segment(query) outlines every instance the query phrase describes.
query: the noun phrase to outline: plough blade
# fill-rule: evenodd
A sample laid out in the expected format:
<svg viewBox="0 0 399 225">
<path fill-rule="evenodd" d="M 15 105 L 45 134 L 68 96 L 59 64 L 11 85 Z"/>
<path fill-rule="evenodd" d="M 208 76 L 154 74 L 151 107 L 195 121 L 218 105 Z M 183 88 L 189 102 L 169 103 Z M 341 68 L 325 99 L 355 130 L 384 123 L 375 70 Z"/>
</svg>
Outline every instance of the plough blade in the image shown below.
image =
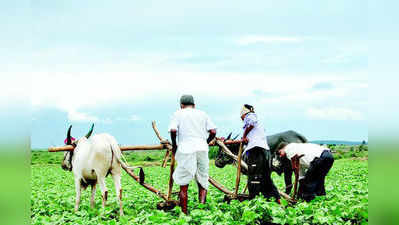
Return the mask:
<svg viewBox="0 0 399 225">
<path fill-rule="evenodd" d="M 168 200 L 170 201 L 166 201 L 157 203 L 157 208 L 158 210 L 162 210 L 166 211 L 171 210 L 175 207 L 179 205 L 179 202 L 176 200 Z"/>
<path fill-rule="evenodd" d="M 144 184 L 145 176 L 143 169 L 143 168 L 140 167 L 139 178 L 139 182 L 140 184 Z"/>
</svg>

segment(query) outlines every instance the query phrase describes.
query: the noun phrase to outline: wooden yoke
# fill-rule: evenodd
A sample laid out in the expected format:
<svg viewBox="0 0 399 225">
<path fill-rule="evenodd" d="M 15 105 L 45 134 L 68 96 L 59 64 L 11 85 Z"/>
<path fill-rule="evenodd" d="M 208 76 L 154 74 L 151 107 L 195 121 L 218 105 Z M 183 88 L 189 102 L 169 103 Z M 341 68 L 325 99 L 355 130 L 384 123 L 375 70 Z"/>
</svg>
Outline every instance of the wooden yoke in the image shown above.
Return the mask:
<svg viewBox="0 0 399 225">
<path fill-rule="evenodd" d="M 49 147 L 48 150 L 50 152 L 67 151 L 72 151 L 74 150 L 74 146 L 70 145 L 64 145 L 66 146 L 56 147 Z"/>
<path fill-rule="evenodd" d="M 120 146 L 120 150 L 123 152 L 124 151 L 137 151 L 156 150 L 161 150 L 165 149 L 165 144 L 161 144 L 157 145 L 142 145 L 124 146 Z M 74 151 L 74 149 L 75 147 L 71 145 L 64 145 L 66 146 L 54 147 L 49 147 L 48 150 L 50 152 L 69 151 Z M 167 146 L 166 147 L 167 149 Z"/>
<path fill-rule="evenodd" d="M 164 162 L 166 167 L 166 165 L 167 157 L 168 153 L 172 152 L 172 146 L 168 140 L 162 138 L 160 134 L 158 129 L 157 129 L 155 121 L 152 121 L 152 126 L 154 131 L 156 135 L 164 146 L 167 148 L 167 152 L 165 155 Z M 171 199 L 172 192 L 173 186 L 173 178 L 172 176 L 174 171 L 175 163 L 175 157 L 173 153 L 172 154 L 170 168 L 169 184 L 168 189 L 167 200 L 170 201 Z"/>
</svg>

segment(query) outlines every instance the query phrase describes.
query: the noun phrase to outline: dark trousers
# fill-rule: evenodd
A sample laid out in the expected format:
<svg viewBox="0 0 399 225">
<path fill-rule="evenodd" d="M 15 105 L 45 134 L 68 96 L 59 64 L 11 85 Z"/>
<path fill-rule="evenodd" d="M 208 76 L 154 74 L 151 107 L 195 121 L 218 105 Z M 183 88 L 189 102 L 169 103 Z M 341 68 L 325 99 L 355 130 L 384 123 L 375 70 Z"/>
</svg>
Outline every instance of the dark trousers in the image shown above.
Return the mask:
<svg viewBox="0 0 399 225">
<path fill-rule="evenodd" d="M 333 165 L 334 159 L 330 151 L 326 150 L 321 154 L 320 158 L 316 158 L 311 162 L 310 166 L 305 175 L 304 179 L 300 180 L 299 191 L 299 197 L 307 201 L 311 201 L 316 196 L 326 195 L 325 188 L 325 178 L 327 174 Z"/>
<path fill-rule="evenodd" d="M 271 157 L 270 152 L 260 147 L 255 147 L 248 150 L 244 155 L 243 159 L 248 165 L 248 186 L 249 196 L 251 200 L 253 198 L 261 192 L 266 198 L 274 197 L 276 199 L 280 199 L 279 193 L 271 178 Z"/>
</svg>

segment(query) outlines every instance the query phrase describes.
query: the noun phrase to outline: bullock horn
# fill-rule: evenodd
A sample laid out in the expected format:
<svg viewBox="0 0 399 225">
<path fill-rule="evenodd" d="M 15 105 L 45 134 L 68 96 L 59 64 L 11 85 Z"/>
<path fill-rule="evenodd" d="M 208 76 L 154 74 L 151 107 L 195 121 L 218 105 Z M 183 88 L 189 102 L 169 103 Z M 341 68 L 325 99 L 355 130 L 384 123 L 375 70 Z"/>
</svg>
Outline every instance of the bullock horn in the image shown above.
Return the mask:
<svg viewBox="0 0 399 225">
<path fill-rule="evenodd" d="M 232 140 L 235 140 L 239 135 L 238 133 Z"/>
<path fill-rule="evenodd" d="M 69 129 L 68 127 L 67 138 L 67 145 L 71 145 L 72 144 L 71 137 L 71 131 L 72 125 L 70 125 Z"/>
<path fill-rule="evenodd" d="M 229 140 L 231 138 L 232 132 L 226 137 L 226 140 Z"/>
<path fill-rule="evenodd" d="M 89 131 L 85 136 L 87 138 L 89 138 L 91 135 L 93 131 L 94 125 L 94 123 L 93 123 Z"/>
</svg>

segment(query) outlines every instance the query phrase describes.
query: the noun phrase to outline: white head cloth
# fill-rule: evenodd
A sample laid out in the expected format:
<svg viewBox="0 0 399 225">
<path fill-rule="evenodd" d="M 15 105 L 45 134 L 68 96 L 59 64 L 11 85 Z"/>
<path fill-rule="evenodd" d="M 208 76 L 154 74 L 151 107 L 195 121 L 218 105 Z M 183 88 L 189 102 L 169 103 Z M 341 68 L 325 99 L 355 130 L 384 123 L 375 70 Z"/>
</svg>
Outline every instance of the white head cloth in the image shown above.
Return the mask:
<svg viewBox="0 0 399 225">
<path fill-rule="evenodd" d="M 244 106 L 243 106 L 241 110 L 240 115 L 243 116 L 243 115 L 248 113 L 252 111 L 251 110 L 247 108 Z"/>
</svg>

